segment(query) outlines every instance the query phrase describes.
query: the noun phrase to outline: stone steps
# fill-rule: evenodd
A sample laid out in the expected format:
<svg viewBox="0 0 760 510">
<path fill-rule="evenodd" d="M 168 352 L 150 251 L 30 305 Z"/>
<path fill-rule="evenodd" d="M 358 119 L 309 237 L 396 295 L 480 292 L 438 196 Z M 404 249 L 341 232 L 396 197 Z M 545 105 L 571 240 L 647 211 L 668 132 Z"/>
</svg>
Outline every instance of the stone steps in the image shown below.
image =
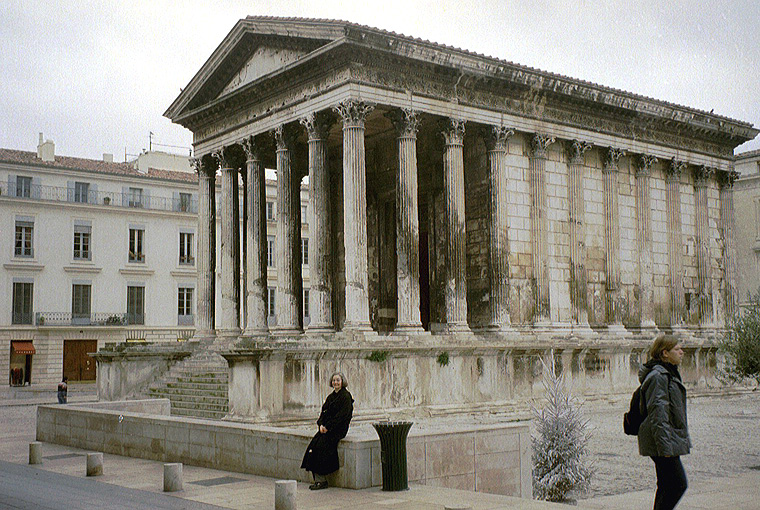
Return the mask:
<svg viewBox="0 0 760 510">
<path fill-rule="evenodd" d="M 228 412 L 228 388 L 229 374 L 226 361 L 216 353 L 207 351 L 197 353 L 173 366 L 162 378 L 151 384 L 147 391 L 149 397 L 169 398 L 171 405 L 171 411 L 174 415 L 213 419 L 223 419 Z"/>
</svg>

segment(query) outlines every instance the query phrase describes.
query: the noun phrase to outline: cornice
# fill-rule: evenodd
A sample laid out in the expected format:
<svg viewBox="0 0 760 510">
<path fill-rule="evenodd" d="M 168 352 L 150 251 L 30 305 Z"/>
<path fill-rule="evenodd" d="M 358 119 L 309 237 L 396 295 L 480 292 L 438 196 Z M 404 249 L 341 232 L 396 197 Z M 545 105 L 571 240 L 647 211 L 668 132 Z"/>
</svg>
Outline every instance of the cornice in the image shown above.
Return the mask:
<svg viewBox="0 0 760 510">
<path fill-rule="evenodd" d="M 45 267 L 45 265 L 34 262 L 12 262 L 8 263 L 4 263 L 3 268 L 10 271 L 32 271 L 37 272 L 42 271 Z"/>
<path fill-rule="evenodd" d="M 152 276 L 155 272 L 154 270 L 145 268 L 140 268 L 134 267 L 136 268 L 120 268 L 119 273 L 126 276 Z"/>
<path fill-rule="evenodd" d="M 97 274 L 102 271 L 102 267 L 86 266 L 73 265 L 63 266 L 64 272 L 74 273 Z"/>
</svg>

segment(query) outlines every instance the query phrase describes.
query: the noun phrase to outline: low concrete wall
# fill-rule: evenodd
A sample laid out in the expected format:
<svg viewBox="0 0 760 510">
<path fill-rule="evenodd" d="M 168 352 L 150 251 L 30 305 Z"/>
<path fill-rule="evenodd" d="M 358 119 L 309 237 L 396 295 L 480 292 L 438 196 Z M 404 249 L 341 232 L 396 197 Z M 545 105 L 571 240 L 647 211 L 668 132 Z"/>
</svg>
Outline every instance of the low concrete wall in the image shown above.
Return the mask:
<svg viewBox="0 0 760 510">
<path fill-rule="evenodd" d="M 66 445 L 89 450 L 167 462 L 174 462 L 285 479 L 310 480 L 309 474 L 300 468 L 302 457 L 312 435 L 312 431 L 168 416 L 168 399 L 138 401 L 112 402 L 106 404 L 38 406 L 37 415 L 37 440 Z M 415 424 L 408 438 L 408 475 L 411 482 L 530 498 L 532 494 L 529 424 L 528 420 L 479 424 L 464 423 L 462 418 L 443 418 Z M 370 424 L 355 424 L 339 446 L 340 470 L 330 478 L 331 485 L 357 489 L 381 485 L 380 444 Z"/>
<path fill-rule="evenodd" d="M 103 400 L 120 400 L 138 394 L 152 382 L 169 370 L 174 363 L 191 355 L 195 346 L 186 343 L 177 345 L 167 344 L 110 344 L 93 355 L 97 363 L 97 371 L 98 399 Z"/>
</svg>

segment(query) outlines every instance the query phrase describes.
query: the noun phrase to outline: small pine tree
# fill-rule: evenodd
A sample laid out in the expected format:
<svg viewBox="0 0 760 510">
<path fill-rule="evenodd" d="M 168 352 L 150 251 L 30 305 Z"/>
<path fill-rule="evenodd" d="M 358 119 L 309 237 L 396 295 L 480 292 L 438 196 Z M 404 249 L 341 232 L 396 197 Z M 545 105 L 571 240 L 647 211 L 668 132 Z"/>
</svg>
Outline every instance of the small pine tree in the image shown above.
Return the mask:
<svg viewBox="0 0 760 510">
<path fill-rule="evenodd" d="M 748 305 L 732 319 L 729 330 L 724 338 L 719 342 L 719 349 L 725 356 L 725 363 L 718 375 L 730 383 L 740 382 L 746 379 L 753 379 L 760 385 L 760 290 L 754 295 L 750 295 Z"/>
<path fill-rule="evenodd" d="M 570 493 L 582 493 L 588 489 L 594 469 L 588 457 L 588 445 L 590 438 L 587 421 L 583 417 L 576 399 L 566 390 L 563 375 L 555 373 L 553 360 L 550 367 L 541 359 L 543 367 L 544 406 L 540 410 L 533 406 L 533 413 L 535 421 L 536 435 L 532 436 L 533 482 L 533 493 L 535 499 L 557 502 L 568 501 Z"/>
</svg>

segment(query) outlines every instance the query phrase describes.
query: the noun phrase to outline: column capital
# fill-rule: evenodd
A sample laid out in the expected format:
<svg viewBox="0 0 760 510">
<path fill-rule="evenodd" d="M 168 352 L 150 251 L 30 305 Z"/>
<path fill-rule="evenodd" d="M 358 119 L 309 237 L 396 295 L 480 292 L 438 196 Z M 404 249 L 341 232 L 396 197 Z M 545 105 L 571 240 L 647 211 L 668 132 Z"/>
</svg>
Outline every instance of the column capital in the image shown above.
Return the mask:
<svg viewBox="0 0 760 510">
<path fill-rule="evenodd" d="M 666 174 L 666 178 L 671 179 L 679 179 L 682 173 L 687 166 L 687 162 L 677 160 L 673 157 L 669 165 L 667 165 L 665 170 Z"/>
<path fill-rule="evenodd" d="M 645 176 L 650 174 L 652 165 L 658 162 L 658 160 L 655 156 L 643 154 L 637 160 L 635 167 L 635 176 Z"/>
<path fill-rule="evenodd" d="M 401 108 L 391 110 L 385 115 L 393 124 L 398 133 L 399 137 L 416 137 L 416 136 L 421 120 L 418 112 L 410 108 Z"/>
<path fill-rule="evenodd" d="M 541 158 L 545 158 L 547 154 L 548 150 L 548 146 L 555 142 L 555 138 L 548 135 L 545 135 L 540 133 L 536 133 L 533 138 L 531 142 L 532 154 L 533 157 Z"/>
<path fill-rule="evenodd" d="M 513 136 L 515 132 L 514 129 L 508 128 L 505 126 L 491 126 L 490 129 L 487 127 L 483 128 L 483 138 L 488 151 L 498 151 L 503 152 L 507 150 L 508 139 Z"/>
<path fill-rule="evenodd" d="M 443 121 L 443 125 L 442 134 L 445 140 L 446 145 L 462 145 L 465 132 L 465 128 L 466 120 L 455 118 L 449 118 Z"/>
<path fill-rule="evenodd" d="M 219 169 L 230 169 L 230 146 L 222 146 L 212 151 L 211 155 L 217 163 Z"/>
<path fill-rule="evenodd" d="M 719 184 L 722 189 L 729 189 L 733 188 L 734 182 L 741 176 L 738 172 L 732 169 L 725 171 L 716 171 L 717 179 Z"/>
<path fill-rule="evenodd" d="M 580 165 L 584 163 L 584 153 L 591 149 L 592 145 L 588 142 L 584 141 L 574 140 L 568 145 L 568 152 L 569 164 L 576 165 Z"/>
<path fill-rule="evenodd" d="M 253 136 L 244 138 L 241 142 L 241 145 L 246 155 L 246 162 L 261 161 L 261 150 L 260 146 L 256 143 Z"/>
<path fill-rule="evenodd" d="M 289 125 L 282 124 L 272 129 L 272 134 L 276 144 L 277 151 L 287 150 L 291 150 L 295 139 L 295 133 L 293 128 Z"/>
<path fill-rule="evenodd" d="M 335 121 L 334 115 L 328 111 L 321 111 L 317 112 L 312 112 L 300 119 L 300 124 L 304 126 L 307 132 L 309 141 L 326 140 L 331 127 Z"/>
<path fill-rule="evenodd" d="M 603 170 L 605 173 L 614 172 L 618 171 L 618 163 L 621 157 L 625 155 L 625 151 L 619 148 L 609 147 L 606 152 Z"/>
<path fill-rule="evenodd" d="M 710 179 L 715 175 L 716 169 L 705 165 L 702 165 L 695 167 L 694 172 L 695 183 L 695 187 L 706 187 Z"/>
<path fill-rule="evenodd" d="M 367 115 L 374 110 L 375 106 L 360 100 L 348 99 L 333 107 L 333 109 L 342 119 L 345 127 L 363 127 Z"/>
</svg>

